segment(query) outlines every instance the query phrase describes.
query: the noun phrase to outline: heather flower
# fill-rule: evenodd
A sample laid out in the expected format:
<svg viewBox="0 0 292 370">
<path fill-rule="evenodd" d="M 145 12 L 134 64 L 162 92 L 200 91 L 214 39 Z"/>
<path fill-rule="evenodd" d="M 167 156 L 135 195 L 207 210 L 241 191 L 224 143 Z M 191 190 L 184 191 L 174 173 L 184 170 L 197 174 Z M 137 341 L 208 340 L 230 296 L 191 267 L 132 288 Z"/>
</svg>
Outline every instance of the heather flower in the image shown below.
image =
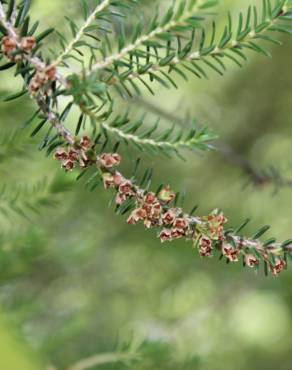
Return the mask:
<svg viewBox="0 0 292 370">
<path fill-rule="evenodd" d="M 133 187 L 132 182 L 128 180 L 124 180 L 119 186 L 119 191 L 121 194 L 130 195 L 133 193 Z"/>
<path fill-rule="evenodd" d="M 62 148 L 58 148 L 55 153 L 55 159 L 62 161 L 64 161 L 64 160 L 68 159 L 68 155 L 67 151 Z"/>
<path fill-rule="evenodd" d="M 246 254 L 244 260 L 246 265 L 250 267 L 254 267 L 258 266 L 259 262 L 258 258 L 251 254 L 248 254 L 247 256 Z"/>
<path fill-rule="evenodd" d="M 86 150 L 91 148 L 92 144 L 92 143 L 91 139 L 87 136 L 83 136 L 80 141 L 80 145 L 82 149 Z"/>
<path fill-rule="evenodd" d="M 67 171 L 72 171 L 74 167 L 74 162 L 69 160 L 66 160 L 62 162 L 62 168 L 63 168 Z"/>
<path fill-rule="evenodd" d="M 287 263 L 283 260 L 282 259 L 278 259 L 275 263 L 274 265 L 270 264 L 270 268 L 271 272 L 275 275 L 277 275 L 283 271 L 286 267 Z"/>
<path fill-rule="evenodd" d="M 213 249 L 212 244 L 212 242 L 210 238 L 206 237 L 201 237 L 200 241 L 199 242 L 199 254 L 203 257 L 208 257 L 212 256 Z"/>
<path fill-rule="evenodd" d="M 181 238 L 186 235 L 186 232 L 184 230 L 175 228 L 171 230 L 171 235 L 173 239 L 176 239 Z"/>
<path fill-rule="evenodd" d="M 103 153 L 99 158 L 100 165 L 106 168 L 111 168 L 120 164 L 121 158 L 119 154 L 115 153 Z"/>
<path fill-rule="evenodd" d="M 143 220 L 147 217 L 147 213 L 143 208 L 139 208 L 134 210 L 133 210 L 129 217 L 127 221 L 128 224 L 135 224 L 141 220 Z"/>
<path fill-rule="evenodd" d="M 9 57 L 11 56 L 11 54 L 17 50 L 17 41 L 12 37 L 8 36 L 4 36 L 2 39 L 2 44 L 1 48 L 4 54 Z"/>
<path fill-rule="evenodd" d="M 224 246 L 223 244 L 222 251 L 223 255 L 231 262 L 236 262 L 238 261 L 238 257 L 240 253 L 240 251 L 238 249 L 234 248 L 229 244 L 225 244 Z"/>
<path fill-rule="evenodd" d="M 175 228 L 179 230 L 186 230 L 189 226 L 189 221 L 188 219 L 184 217 L 179 217 L 181 218 L 176 218 L 173 225 L 174 227 Z"/>
<path fill-rule="evenodd" d="M 68 153 L 68 159 L 73 162 L 77 161 L 79 159 L 79 155 L 78 151 L 77 151 L 74 149 L 70 149 Z"/>
<path fill-rule="evenodd" d="M 102 175 L 105 189 L 112 188 L 114 188 L 118 186 L 122 183 L 123 179 L 122 175 L 118 172 L 117 171 L 112 174 L 108 172 L 104 172 Z"/>
<path fill-rule="evenodd" d="M 148 192 L 144 197 L 144 203 L 149 204 L 153 204 L 157 199 L 154 193 L 152 192 Z"/>
<path fill-rule="evenodd" d="M 208 217 L 208 222 L 209 230 L 213 239 L 219 240 L 223 240 L 224 229 L 224 225 L 227 221 L 227 220 L 224 215 L 217 210 L 214 210 Z"/>
<path fill-rule="evenodd" d="M 30 36 L 28 37 L 23 37 L 21 40 L 21 44 L 20 48 L 24 51 L 29 53 L 30 52 L 33 50 L 36 45 L 36 41 L 35 37 Z"/>
<path fill-rule="evenodd" d="M 159 237 L 161 241 L 162 242 L 171 241 L 172 239 L 172 233 L 170 229 L 164 229 L 160 232 Z"/>
<path fill-rule="evenodd" d="M 165 213 L 163 214 L 162 219 L 164 225 L 172 225 L 174 222 L 177 215 L 177 214 L 175 209 L 170 209 Z"/>
</svg>

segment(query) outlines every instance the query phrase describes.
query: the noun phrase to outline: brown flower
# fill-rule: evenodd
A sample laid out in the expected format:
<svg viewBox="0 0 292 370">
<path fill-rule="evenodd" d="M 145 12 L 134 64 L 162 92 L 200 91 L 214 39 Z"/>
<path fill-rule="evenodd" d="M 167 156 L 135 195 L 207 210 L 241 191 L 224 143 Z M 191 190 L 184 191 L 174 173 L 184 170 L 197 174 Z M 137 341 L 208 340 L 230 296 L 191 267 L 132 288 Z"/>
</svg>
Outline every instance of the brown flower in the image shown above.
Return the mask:
<svg viewBox="0 0 292 370">
<path fill-rule="evenodd" d="M 120 164 L 121 158 L 119 154 L 115 153 L 104 153 L 99 157 L 100 165 L 106 168 L 110 168 L 114 166 L 116 166 Z"/>
<path fill-rule="evenodd" d="M 147 215 L 146 211 L 142 208 L 138 208 L 134 210 L 133 210 L 127 221 L 129 225 L 130 224 L 136 224 L 138 221 L 143 220 L 147 217 Z"/>
<path fill-rule="evenodd" d="M 62 161 L 66 160 L 67 158 L 68 160 L 68 153 L 62 148 L 58 148 L 55 153 L 55 159 Z"/>
<path fill-rule="evenodd" d="M 208 257 L 212 256 L 213 249 L 212 244 L 212 242 L 210 238 L 206 237 L 202 237 L 199 242 L 199 254 L 203 257 Z"/>
<path fill-rule="evenodd" d="M 87 136 L 83 136 L 80 141 L 80 145 L 82 148 L 86 150 L 86 149 L 90 149 L 92 145 L 92 143 L 91 139 Z"/>
<path fill-rule="evenodd" d="M 160 233 L 159 235 L 161 242 L 171 241 L 172 239 L 172 233 L 170 229 L 163 229 Z"/>
<path fill-rule="evenodd" d="M 144 197 L 144 202 L 147 204 L 153 204 L 157 199 L 154 193 L 152 192 L 148 192 Z"/>
<path fill-rule="evenodd" d="M 2 44 L 1 48 L 3 52 L 6 56 L 10 56 L 11 54 L 17 50 L 17 41 L 12 37 L 8 36 L 4 36 L 2 39 Z"/>
<path fill-rule="evenodd" d="M 173 239 L 176 239 L 181 238 L 186 235 L 185 231 L 181 229 L 180 229 L 175 228 L 171 230 L 171 235 Z"/>
<path fill-rule="evenodd" d="M 170 209 L 165 213 L 163 214 L 162 219 L 164 224 L 167 225 L 172 225 L 174 223 L 177 213 L 175 209 Z"/>
<path fill-rule="evenodd" d="M 183 231 L 187 229 L 189 225 L 189 222 L 187 218 L 181 217 L 180 218 L 176 218 L 174 222 L 174 228 L 178 229 L 179 230 L 183 230 Z"/>
<path fill-rule="evenodd" d="M 79 155 L 78 151 L 77 151 L 74 149 L 70 149 L 68 153 L 68 159 L 73 162 L 77 161 L 79 159 Z"/>
<path fill-rule="evenodd" d="M 259 262 L 258 258 L 251 254 L 247 254 L 249 255 L 245 255 L 244 262 L 245 260 L 246 265 L 250 267 L 254 267 L 258 266 Z"/>
<path fill-rule="evenodd" d="M 119 193 L 126 195 L 132 195 L 133 193 L 133 186 L 131 181 L 129 180 L 124 180 L 119 186 Z"/>
<path fill-rule="evenodd" d="M 36 41 L 35 37 L 31 36 L 27 37 L 23 37 L 21 40 L 21 44 L 20 47 L 23 51 L 27 52 L 31 52 L 33 50 L 36 45 Z"/>
<path fill-rule="evenodd" d="M 123 179 L 122 175 L 118 172 L 117 171 L 113 174 L 112 174 L 108 172 L 103 173 L 103 181 L 105 189 L 112 188 L 119 186 L 122 183 Z"/>
<path fill-rule="evenodd" d="M 62 162 L 62 167 L 67 171 L 72 171 L 74 167 L 74 162 L 73 162 L 69 160 L 66 160 Z"/>
<path fill-rule="evenodd" d="M 270 268 L 271 272 L 275 275 L 277 275 L 283 271 L 286 267 L 287 263 L 283 260 L 282 259 L 278 259 L 275 263 L 274 265 L 270 264 Z"/>
<path fill-rule="evenodd" d="M 231 262 L 236 262 L 238 261 L 238 257 L 240 253 L 240 251 L 238 249 L 234 248 L 229 244 L 225 244 L 224 246 L 223 244 L 222 251 L 223 255 Z"/>
</svg>

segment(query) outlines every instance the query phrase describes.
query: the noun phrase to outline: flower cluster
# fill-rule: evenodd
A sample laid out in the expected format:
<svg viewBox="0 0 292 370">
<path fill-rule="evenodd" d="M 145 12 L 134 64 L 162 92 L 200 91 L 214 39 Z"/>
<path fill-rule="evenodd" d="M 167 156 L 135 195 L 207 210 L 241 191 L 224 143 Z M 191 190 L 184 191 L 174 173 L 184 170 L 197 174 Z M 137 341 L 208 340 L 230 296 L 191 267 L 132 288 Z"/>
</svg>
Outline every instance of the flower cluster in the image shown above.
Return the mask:
<svg viewBox="0 0 292 370">
<path fill-rule="evenodd" d="M 2 41 L 1 49 L 4 55 L 9 59 L 14 62 L 16 62 L 22 60 L 22 55 L 23 53 L 30 54 L 35 47 L 36 45 L 36 40 L 33 36 L 19 38 L 21 37 L 3 36 Z"/>
<path fill-rule="evenodd" d="M 29 90 L 32 95 L 34 95 L 38 93 L 41 88 L 48 87 L 45 89 L 47 93 L 48 92 L 52 82 L 56 80 L 57 70 L 55 66 L 52 66 L 48 65 L 50 66 L 40 67 L 36 68 L 36 72 L 31 80 L 29 84 Z"/>
<path fill-rule="evenodd" d="M 245 265 L 252 268 L 257 268 L 261 259 L 266 262 L 271 272 L 276 276 L 285 269 L 286 263 L 279 255 L 272 263 L 267 252 L 261 245 L 256 246 L 248 244 L 249 240 L 244 240 L 225 232 L 224 227 L 227 221 L 223 213 L 216 209 L 205 217 L 194 217 L 184 213 L 182 209 L 173 205 L 176 195 L 167 185 L 156 193 L 141 189 L 130 180 L 125 178 L 115 169 L 121 163 L 121 156 L 116 153 L 103 153 L 97 156 L 93 142 L 86 136 L 67 149 L 59 148 L 54 156 L 61 162 L 63 168 L 68 171 L 72 170 L 78 163 L 81 168 L 94 164 L 100 169 L 105 189 L 115 189 L 117 193 L 115 200 L 118 207 L 128 200 L 134 200 L 135 207 L 131 212 L 127 220 L 128 224 L 134 225 L 142 221 L 146 228 L 158 228 L 161 242 L 165 242 L 183 238 L 193 241 L 197 245 L 200 256 L 205 257 L 212 257 L 216 249 L 229 262 L 238 262 L 241 255 Z M 257 255 L 251 254 L 251 248 L 257 248 Z"/>
<path fill-rule="evenodd" d="M 67 171 L 71 171 L 78 164 L 81 168 L 85 168 L 89 166 L 92 162 L 91 150 L 93 146 L 93 144 L 90 138 L 85 136 L 79 141 L 81 142 L 77 142 L 72 146 L 67 149 L 61 147 L 56 150 L 55 155 L 55 159 L 61 162 L 61 166 Z"/>
</svg>

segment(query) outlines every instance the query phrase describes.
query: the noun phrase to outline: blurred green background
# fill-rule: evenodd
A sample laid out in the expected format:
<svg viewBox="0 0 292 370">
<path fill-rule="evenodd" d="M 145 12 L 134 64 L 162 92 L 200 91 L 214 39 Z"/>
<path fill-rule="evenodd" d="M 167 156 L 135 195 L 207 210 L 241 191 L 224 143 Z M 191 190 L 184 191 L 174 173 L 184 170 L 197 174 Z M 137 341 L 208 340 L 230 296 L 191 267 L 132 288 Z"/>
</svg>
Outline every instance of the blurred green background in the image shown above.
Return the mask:
<svg viewBox="0 0 292 370">
<path fill-rule="evenodd" d="M 29 98 L 21 98 L 16 102 L 0 103 L 0 127 L 1 131 L 0 158 L 1 193 L 0 200 L 0 368 L 4 370 L 41 370 L 54 366 L 60 370 L 86 357 L 101 353 L 118 351 L 128 341 L 134 350 L 145 340 L 143 360 L 139 362 L 107 364 L 92 369 L 129 369 L 250 370 L 291 370 L 292 330 L 292 269 L 277 278 L 258 276 L 236 264 L 227 266 L 216 259 L 201 259 L 188 243 L 178 241 L 163 247 L 154 234 L 141 227 L 130 227 L 107 206 L 111 196 L 100 187 L 92 193 L 81 183 L 75 183 L 75 175 L 61 173 L 58 163 L 38 151 L 40 138 L 29 139 L 32 128 L 17 130 L 35 108 Z M 292 38 L 281 36 L 286 46 L 271 48 L 273 60 L 249 53 L 250 62 L 242 69 L 230 64 L 224 78 L 211 73 L 210 80 L 201 81 L 192 78 L 189 83 L 178 81 L 180 88 L 176 92 L 159 88 L 155 98 L 145 95 L 147 100 L 175 115 L 197 117 L 199 122 L 207 123 L 227 143 L 258 167 L 277 166 L 286 177 L 292 177 L 291 142 L 292 132 L 292 76 L 291 72 Z M 169 182 L 174 189 L 187 190 L 186 205 L 200 204 L 199 213 L 204 214 L 217 207 L 224 210 L 232 225 L 236 225 L 248 216 L 253 219 L 246 231 L 252 233 L 265 223 L 273 225 L 272 234 L 282 240 L 292 236 L 291 202 L 292 188 L 284 188 L 275 194 L 273 187 L 244 187 L 247 178 L 240 168 L 233 166 L 214 151 L 203 155 L 188 154 L 186 162 L 161 158 L 144 158 L 143 165 L 153 165 L 155 182 Z M 78 2 L 33 0 L 32 16 L 41 21 L 42 27 L 53 26 L 64 31 L 63 16 L 69 14 L 78 21 L 80 12 Z M 0 98 L 16 92 L 21 82 L 13 78 L 12 72 L 1 73 Z M 224 23 L 227 9 L 235 13 L 248 5 L 245 0 L 222 1 L 220 21 Z M 146 15 L 151 12 L 152 1 L 146 0 L 143 9 Z M 164 7 L 169 1 L 155 1 Z M 136 102 L 132 110 L 141 110 Z M 22 207 L 26 209 L 26 218 L 21 213 Z M 16 129 L 17 137 L 10 139 Z M 132 158 L 140 153 L 130 152 Z M 51 47 L 55 47 L 53 37 Z"/>
</svg>

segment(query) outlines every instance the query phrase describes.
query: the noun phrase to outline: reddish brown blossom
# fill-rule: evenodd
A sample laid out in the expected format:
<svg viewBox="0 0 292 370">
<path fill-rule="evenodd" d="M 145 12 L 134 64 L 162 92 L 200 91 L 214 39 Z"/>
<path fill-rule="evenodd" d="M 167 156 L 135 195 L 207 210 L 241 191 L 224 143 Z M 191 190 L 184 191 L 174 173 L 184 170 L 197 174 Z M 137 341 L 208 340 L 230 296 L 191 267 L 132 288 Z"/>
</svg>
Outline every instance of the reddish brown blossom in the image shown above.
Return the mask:
<svg viewBox="0 0 292 370">
<path fill-rule="evenodd" d="M 286 267 L 287 263 L 283 260 L 282 259 L 278 259 L 273 266 L 273 264 L 270 264 L 270 268 L 271 272 L 275 275 L 277 275 L 283 271 Z"/>
<path fill-rule="evenodd" d="M 171 235 L 173 239 L 176 239 L 181 238 L 186 235 L 186 233 L 183 229 L 179 229 L 175 228 L 171 230 Z"/>
<path fill-rule="evenodd" d="M 74 149 L 70 149 L 68 153 L 68 159 L 73 162 L 77 161 L 79 159 L 79 155 L 78 151 L 77 151 Z"/>
<path fill-rule="evenodd" d="M 121 194 L 130 195 L 133 193 L 133 186 L 132 182 L 128 180 L 124 180 L 120 185 L 119 187 L 119 191 Z"/>
<path fill-rule="evenodd" d="M 170 209 L 165 213 L 163 214 L 162 218 L 164 225 L 172 225 L 174 223 L 177 213 L 175 209 Z"/>
<path fill-rule="evenodd" d="M 258 266 L 259 262 L 258 257 L 257 259 L 254 255 L 250 254 L 247 254 L 249 255 L 245 255 L 244 262 L 245 260 L 246 265 L 250 267 L 254 267 Z"/>
<path fill-rule="evenodd" d="M 87 136 L 83 136 L 80 141 L 80 145 L 82 148 L 82 149 L 86 150 L 91 148 L 92 144 L 92 143 L 91 139 Z"/>
<path fill-rule="evenodd" d="M 181 218 L 176 218 L 173 225 L 174 227 L 175 228 L 179 230 L 183 230 L 183 231 L 187 229 L 189 227 L 189 223 L 188 219 L 184 217 L 179 217 Z"/>
<path fill-rule="evenodd" d="M 62 161 L 62 169 L 63 167 L 66 171 L 70 171 L 73 170 L 74 166 L 74 162 L 69 160 L 64 160 L 66 161 Z"/>
<path fill-rule="evenodd" d="M 162 242 L 171 241 L 172 239 L 172 233 L 170 229 L 164 229 L 160 232 L 159 237 L 161 241 Z"/>
<path fill-rule="evenodd" d="M 223 255 L 231 262 L 237 262 L 240 252 L 238 249 L 234 248 L 229 244 L 225 244 L 224 246 L 223 244 L 222 251 Z"/>
<path fill-rule="evenodd" d="M 203 257 L 208 257 L 212 256 L 213 249 L 212 244 L 212 242 L 210 238 L 206 237 L 202 237 L 199 242 L 199 254 Z"/>
<path fill-rule="evenodd" d="M 157 199 L 154 193 L 152 192 L 148 192 L 144 197 L 144 203 L 149 204 L 153 204 Z"/>
<path fill-rule="evenodd" d="M 62 161 L 68 159 L 68 155 L 67 151 L 62 148 L 58 148 L 55 153 L 55 159 Z"/>
<path fill-rule="evenodd" d="M 36 45 L 36 41 L 35 37 L 31 36 L 27 37 L 24 37 L 21 39 L 20 48 L 24 51 L 28 53 L 32 51 Z"/>
<path fill-rule="evenodd" d="M 100 165 L 106 168 L 111 168 L 120 164 L 121 158 L 119 154 L 115 153 L 104 153 L 99 157 Z"/>
<path fill-rule="evenodd" d="M 8 36 L 4 36 L 2 39 L 2 44 L 1 48 L 4 54 L 9 57 L 11 56 L 11 54 L 17 50 L 17 41 L 12 37 Z"/>
<path fill-rule="evenodd" d="M 105 189 L 118 187 L 121 183 L 122 183 L 123 179 L 122 175 L 118 172 L 117 171 L 112 174 L 108 172 L 106 172 L 102 174 L 103 178 L 103 181 Z"/>
<path fill-rule="evenodd" d="M 135 224 L 141 220 L 143 220 L 147 217 L 147 213 L 143 208 L 139 208 L 134 210 L 133 210 L 127 221 L 129 225 L 130 224 Z"/>
</svg>

